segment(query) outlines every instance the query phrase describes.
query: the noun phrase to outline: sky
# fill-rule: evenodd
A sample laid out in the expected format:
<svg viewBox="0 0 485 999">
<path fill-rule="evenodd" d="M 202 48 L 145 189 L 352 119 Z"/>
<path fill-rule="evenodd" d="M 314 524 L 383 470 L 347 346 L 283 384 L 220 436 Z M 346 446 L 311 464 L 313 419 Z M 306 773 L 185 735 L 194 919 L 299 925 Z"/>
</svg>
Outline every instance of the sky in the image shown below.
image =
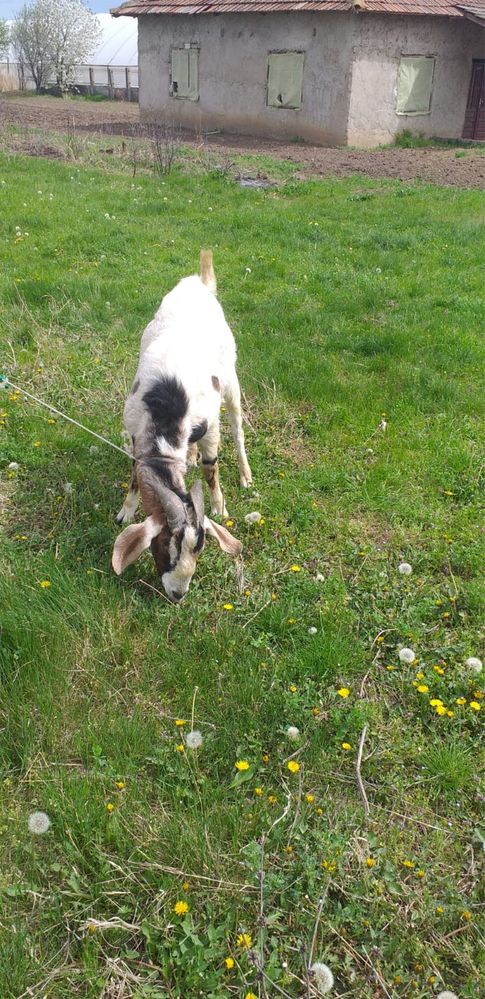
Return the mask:
<svg viewBox="0 0 485 999">
<path fill-rule="evenodd" d="M 0 19 L 8 20 L 14 17 L 17 12 L 24 6 L 27 0 L 0 0 Z M 90 0 L 87 5 L 93 11 L 97 13 L 102 12 L 106 12 L 110 9 L 118 5 L 117 0 Z M 123 1 L 119 0 L 120 4 Z"/>
</svg>

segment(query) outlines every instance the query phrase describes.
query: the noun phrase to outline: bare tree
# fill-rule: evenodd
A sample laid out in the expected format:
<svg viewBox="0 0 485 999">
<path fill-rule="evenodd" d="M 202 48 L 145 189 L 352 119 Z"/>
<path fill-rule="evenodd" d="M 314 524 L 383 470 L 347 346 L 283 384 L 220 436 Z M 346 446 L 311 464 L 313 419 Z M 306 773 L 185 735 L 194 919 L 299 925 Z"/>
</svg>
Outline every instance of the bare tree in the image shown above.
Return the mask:
<svg viewBox="0 0 485 999">
<path fill-rule="evenodd" d="M 23 7 L 15 19 L 12 31 L 12 41 L 21 61 L 26 65 L 32 76 L 37 93 L 54 77 L 62 93 L 66 92 L 73 84 L 76 66 L 84 62 L 94 50 L 101 34 L 101 29 L 98 21 L 81 0 L 35 0 Z"/>
<path fill-rule="evenodd" d="M 10 38 L 9 35 L 9 30 L 7 22 L 3 20 L 0 20 L 0 60 L 8 51 Z"/>
</svg>

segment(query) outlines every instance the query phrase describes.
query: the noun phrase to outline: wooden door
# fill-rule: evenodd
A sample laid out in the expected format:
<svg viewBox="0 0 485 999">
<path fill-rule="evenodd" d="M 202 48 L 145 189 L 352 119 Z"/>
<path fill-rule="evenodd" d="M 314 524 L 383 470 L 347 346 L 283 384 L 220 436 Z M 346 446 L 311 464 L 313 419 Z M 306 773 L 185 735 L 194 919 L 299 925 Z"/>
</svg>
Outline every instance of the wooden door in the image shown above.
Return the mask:
<svg viewBox="0 0 485 999">
<path fill-rule="evenodd" d="M 463 138 L 468 139 L 485 140 L 485 60 L 473 60 L 471 78 L 465 117 L 463 133 Z"/>
</svg>

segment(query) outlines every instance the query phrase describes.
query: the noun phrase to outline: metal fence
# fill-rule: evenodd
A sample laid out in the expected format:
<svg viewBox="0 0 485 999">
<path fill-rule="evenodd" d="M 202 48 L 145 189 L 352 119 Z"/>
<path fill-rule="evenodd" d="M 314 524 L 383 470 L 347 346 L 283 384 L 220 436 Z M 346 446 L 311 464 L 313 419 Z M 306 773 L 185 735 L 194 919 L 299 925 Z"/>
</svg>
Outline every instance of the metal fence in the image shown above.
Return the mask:
<svg viewBox="0 0 485 999">
<path fill-rule="evenodd" d="M 98 94 L 105 96 L 113 100 L 138 101 L 138 66 L 92 65 L 83 65 L 76 68 L 74 83 L 74 90 L 80 93 L 93 95 Z M 0 76 L 5 81 L 3 85 L 5 89 L 17 89 L 23 91 L 35 90 L 34 83 L 29 73 L 17 62 L 7 60 L 0 63 Z M 55 87 L 57 82 L 53 79 L 48 81 L 47 90 Z"/>
</svg>

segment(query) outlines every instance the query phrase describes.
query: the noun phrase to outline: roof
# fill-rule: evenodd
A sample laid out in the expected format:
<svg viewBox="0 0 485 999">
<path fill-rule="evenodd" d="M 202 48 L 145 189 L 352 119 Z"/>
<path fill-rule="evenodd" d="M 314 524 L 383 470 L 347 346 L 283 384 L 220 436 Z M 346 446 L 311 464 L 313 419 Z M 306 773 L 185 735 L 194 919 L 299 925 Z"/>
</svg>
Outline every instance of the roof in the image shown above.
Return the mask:
<svg viewBox="0 0 485 999">
<path fill-rule="evenodd" d="M 111 13 L 116 17 L 124 15 L 134 17 L 159 14 L 172 15 L 220 14 L 225 13 L 256 13 L 313 11 L 317 12 L 354 10 L 375 13 L 456 17 L 462 17 L 476 10 L 482 12 L 484 8 L 484 0 L 467 0 L 466 14 L 464 8 L 460 8 L 456 0 L 128 0 L 119 7 L 112 9 Z"/>
</svg>

